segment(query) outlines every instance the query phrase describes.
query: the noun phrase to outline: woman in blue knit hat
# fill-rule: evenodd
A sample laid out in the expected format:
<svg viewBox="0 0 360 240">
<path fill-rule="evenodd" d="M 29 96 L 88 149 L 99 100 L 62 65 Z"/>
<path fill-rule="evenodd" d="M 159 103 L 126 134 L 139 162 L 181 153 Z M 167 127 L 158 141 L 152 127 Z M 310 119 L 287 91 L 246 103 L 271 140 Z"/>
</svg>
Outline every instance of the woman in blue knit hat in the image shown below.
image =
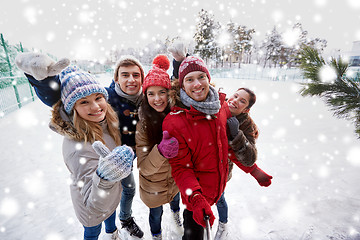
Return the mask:
<svg viewBox="0 0 360 240">
<path fill-rule="evenodd" d="M 135 58 L 131 56 L 122 56 L 118 61 L 115 68 L 114 79 L 109 87 L 105 88 L 108 95 L 108 101 L 116 113 L 119 120 L 118 126 L 122 143 L 132 147 L 135 151 L 135 137 L 136 123 L 138 119 L 137 109 L 141 103 L 142 97 L 141 85 L 144 77 L 143 69 L 139 61 Z M 29 82 L 33 86 L 36 93 L 40 100 L 48 106 L 52 107 L 61 98 L 60 79 L 60 71 L 70 64 L 69 59 L 63 58 L 56 62 L 45 54 L 39 53 L 27 52 L 17 55 L 15 61 L 17 66 L 23 71 Z M 136 185 L 133 172 L 129 176 L 121 180 L 122 187 L 119 217 L 122 227 L 132 236 L 142 238 L 144 233 L 136 223 L 132 215 L 132 204 L 135 193 Z"/>
<path fill-rule="evenodd" d="M 119 205 L 121 198 L 121 180 L 130 174 L 134 155 L 133 150 L 125 145 L 121 146 L 117 115 L 107 102 L 108 92 L 91 75 L 74 66 L 65 68 L 59 75 L 60 81 L 61 99 L 53 107 L 50 128 L 64 136 L 63 145 L 63 157 L 66 165 L 71 174 L 72 183 L 70 185 L 71 196 L 76 216 L 84 228 L 84 240 L 97 239 L 101 233 L 102 223 L 104 221 L 106 234 L 103 239 L 120 239 L 115 223 L 116 215 L 116 209 Z"/>
</svg>

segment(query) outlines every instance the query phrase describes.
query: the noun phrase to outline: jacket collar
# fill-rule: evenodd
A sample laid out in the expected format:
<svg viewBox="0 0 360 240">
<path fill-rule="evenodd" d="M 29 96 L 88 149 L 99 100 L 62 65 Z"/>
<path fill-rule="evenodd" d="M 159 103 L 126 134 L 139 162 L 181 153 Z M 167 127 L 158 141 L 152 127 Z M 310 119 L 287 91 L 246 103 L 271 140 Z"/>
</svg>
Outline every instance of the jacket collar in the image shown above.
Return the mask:
<svg viewBox="0 0 360 240">
<path fill-rule="evenodd" d="M 220 112 L 220 111 L 217 113 L 213 115 L 211 115 L 205 114 L 197 110 L 191 106 L 189 108 L 185 106 L 180 102 L 180 103 L 177 101 L 175 106 L 171 109 L 170 115 L 175 115 L 180 113 L 183 112 L 186 114 L 186 118 L 190 120 L 195 120 L 206 119 L 211 120 L 209 119 L 217 118 Z M 223 93 L 219 93 L 219 98 L 221 106 L 224 104 L 226 95 Z"/>
</svg>

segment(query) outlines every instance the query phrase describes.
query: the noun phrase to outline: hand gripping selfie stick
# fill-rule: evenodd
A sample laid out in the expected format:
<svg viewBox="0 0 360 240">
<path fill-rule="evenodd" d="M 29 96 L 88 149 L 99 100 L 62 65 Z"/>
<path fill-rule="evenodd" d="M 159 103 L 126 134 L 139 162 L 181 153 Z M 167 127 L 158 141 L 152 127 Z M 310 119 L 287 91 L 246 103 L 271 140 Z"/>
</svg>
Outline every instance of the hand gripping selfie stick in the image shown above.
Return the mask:
<svg viewBox="0 0 360 240">
<path fill-rule="evenodd" d="M 209 221 L 210 217 L 207 215 L 206 214 L 204 218 L 206 225 L 206 232 L 207 240 L 212 240 L 211 231 L 210 223 Z"/>
</svg>

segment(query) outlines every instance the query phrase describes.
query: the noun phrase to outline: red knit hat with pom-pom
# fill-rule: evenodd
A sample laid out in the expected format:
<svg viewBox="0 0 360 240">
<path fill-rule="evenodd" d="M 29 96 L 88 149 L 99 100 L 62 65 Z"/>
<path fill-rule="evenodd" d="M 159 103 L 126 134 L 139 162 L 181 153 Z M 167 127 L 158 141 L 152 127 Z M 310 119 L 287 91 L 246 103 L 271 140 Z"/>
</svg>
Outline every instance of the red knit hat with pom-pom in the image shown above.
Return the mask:
<svg viewBox="0 0 360 240">
<path fill-rule="evenodd" d="M 170 78 L 167 72 L 165 72 L 169 69 L 170 65 L 170 62 L 166 55 L 157 55 L 153 60 L 153 64 L 152 68 L 148 73 L 145 78 L 142 87 L 143 93 L 145 93 L 146 89 L 151 86 L 161 86 L 167 89 L 171 88 Z"/>
</svg>

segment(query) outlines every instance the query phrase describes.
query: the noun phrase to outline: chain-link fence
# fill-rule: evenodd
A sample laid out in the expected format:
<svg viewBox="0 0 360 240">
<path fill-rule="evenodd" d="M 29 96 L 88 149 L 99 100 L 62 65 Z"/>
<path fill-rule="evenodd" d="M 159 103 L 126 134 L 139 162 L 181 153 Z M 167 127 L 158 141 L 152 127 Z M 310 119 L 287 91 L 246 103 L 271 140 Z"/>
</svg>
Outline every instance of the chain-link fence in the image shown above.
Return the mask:
<svg viewBox="0 0 360 240">
<path fill-rule="evenodd" d="M 33 89 L 25 77 L 8 76 L 10 77 L 0 77 L 0 118 L 11 112 L 16 110 L 22 107 L 23 105 L 36 99 L 36 95 Z"/>
<path fill-rule="evenodd" d="M 24 51 L 21 44 L 17 45 L 11 45 L 4 40 L 3 34 L 0 34 L 0 100 L 0 118 L 11 112 L 20 108 L 28 102 L 35 100 L 35 95 L 34 91 L 29 83 L 23 74 L 15 67 L 14 60 L 17 54 Z"/>
</svg>

